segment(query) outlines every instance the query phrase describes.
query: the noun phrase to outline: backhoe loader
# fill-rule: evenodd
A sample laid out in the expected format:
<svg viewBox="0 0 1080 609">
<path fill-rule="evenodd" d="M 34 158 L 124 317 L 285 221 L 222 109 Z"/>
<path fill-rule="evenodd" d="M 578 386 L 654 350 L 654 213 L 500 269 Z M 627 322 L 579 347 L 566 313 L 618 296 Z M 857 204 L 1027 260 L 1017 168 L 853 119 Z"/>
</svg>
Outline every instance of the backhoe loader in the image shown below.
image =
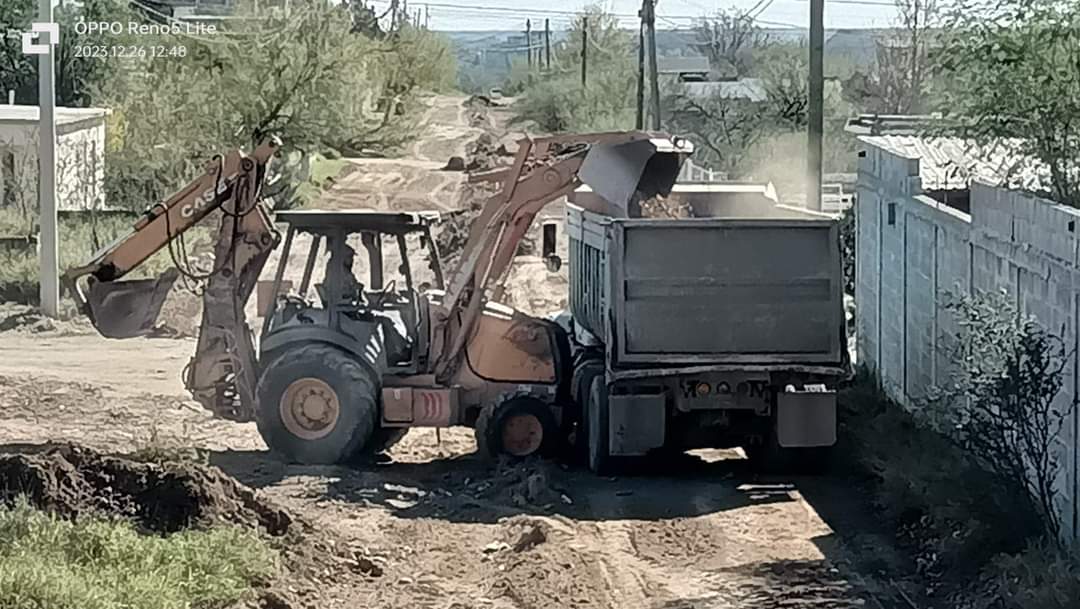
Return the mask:
<svg viewBox="0 0 1080 609">
<path fill-rule="evenodd" d="M 174 247 L 184 232 L 217 210 L 221 218 L 212 271 L 203 276 L 203 313 L 196 351 L 183 375 L 192 397 L 217 416 L 237 421 L 255 420 L 267 445 L 290 461 L 317 464 L 349 462 L 385 449 L 412 427 L 472 426 L 482 454 L 521 457 L 555 452 L 565 441 L 570 397 L 571 355 L 567 333 L 558 325 L 492 302 L 520 243 L 537 213 L 548 203 L 586 184 L 617 210 L 671 190 L 691 143 L 659 133 L 618 132 L 523 139 L 511 167 L 469 177 L 474 181 L 501 181 L 501 190 L 485 204 L 456 263 L 444 277 L 432 232 L 438 214 L 351 210 L 278 212 L 273 219 L 260 199 L 262 183 L 280 142 L 265 142 L 248 155 L 237 150 L 215 159 L 204 174 L 167 200 L 151 207 L 126 235 L 63 277 L 65 286 L 102 335 L 116 339 L 145 335 L 153 328 L 167 293 L 181 274 L 193 275 L 182 263 L 156 280 L 120 281 L 156 251 Z M 270 253 L 283 245 L 271 292 L 279 295 L 265 312 L 258 342 L 247 325 L 244 309 Z M 399 280 L 384 281 L 384 244 L 394 245 Z M 356 252 L 366 257 L 367 286 L 353 274 Z M 412 262 L 427 256 L 430 281 L 421 283 Z M 294 265 L 300 265 L 298 289 L 283 290 Z M 327 260 L 322 282 L 314 282 L 319 260 Z M 306 255 L 292 255 L 301 240 L 309 240 Z"/>
</svg>

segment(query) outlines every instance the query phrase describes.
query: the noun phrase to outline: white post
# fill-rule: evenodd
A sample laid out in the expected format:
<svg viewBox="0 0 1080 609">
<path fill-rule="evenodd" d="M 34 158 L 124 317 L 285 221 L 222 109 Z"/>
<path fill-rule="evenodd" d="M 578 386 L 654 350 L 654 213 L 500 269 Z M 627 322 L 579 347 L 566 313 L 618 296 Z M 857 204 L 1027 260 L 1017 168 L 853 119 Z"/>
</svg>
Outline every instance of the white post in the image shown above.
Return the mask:
<svg viewBox="0 0 1080 609">
<path fill-rule="evenodd" d="M 8 91 L 8 105 L 14 105 L 15 101 L 15 92 L 13 89 Z"/>
<path fill-rule="evenodd" d="M 39 203 L 40 221 L 39 251 L 40 269 L 40 299 L 41 309 L 44 314 L 55 319 L 58 315 L 59 300 L 57 222 L 56 195 L 56 132 L 54 116 L 55 108 L 54 59 L 53 51 L 55 47 L 48 33 L 41 33 L 39 42 L 48 46 L 47 52 L 39 55 L 39 106 L 40 120 L 39 133 L 40 199 Z M 51 23 L 53 19 L 52 0 L 39 0 L 39 20 L 44 23 Z"/>
</svg>

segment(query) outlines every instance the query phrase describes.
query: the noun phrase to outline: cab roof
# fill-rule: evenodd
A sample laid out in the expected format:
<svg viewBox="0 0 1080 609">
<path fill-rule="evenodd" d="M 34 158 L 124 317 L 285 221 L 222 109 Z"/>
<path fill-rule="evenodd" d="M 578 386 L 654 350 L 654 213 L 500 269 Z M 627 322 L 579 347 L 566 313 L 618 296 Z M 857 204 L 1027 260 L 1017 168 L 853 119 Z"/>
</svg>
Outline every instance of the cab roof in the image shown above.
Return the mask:
<svg viewBox="0 0 1080 609">
<path fill-rule="evenodd" d="M 299 230 L 322 233 L 343 230 L 347 232 L 362 232 L 367 231 L 391 234 L 401 234 L 424 229 L 439 220 L 440 214 L 436 211 L 412 212 L 385 212 L 362 209 L 346 209 L 342 210 L 298 210 L 280 211 L 275 213 L 275 221 L 284 222 Z"/>
</svg>

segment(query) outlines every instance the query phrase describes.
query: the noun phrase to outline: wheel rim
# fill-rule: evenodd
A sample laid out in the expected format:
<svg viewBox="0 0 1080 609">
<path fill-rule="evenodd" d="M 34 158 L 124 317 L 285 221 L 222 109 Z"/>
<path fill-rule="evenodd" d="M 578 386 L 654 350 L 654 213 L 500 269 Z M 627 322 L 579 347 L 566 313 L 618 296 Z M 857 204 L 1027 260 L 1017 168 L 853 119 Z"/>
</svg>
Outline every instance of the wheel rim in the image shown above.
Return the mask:
<svg viewBox="0 0 1080 609">
<path fill-rule="evenodd" d="M 307 377 L 295 381 L 289 385 L 280 400 L 279 409 L 282 421 L 288 431 L 297 437 L 307 440 L 317 440 L 330 434 L 335 428 L 341 412 L 340 404 L 337 394 L 331 386 L 321 379 Z"/>
<path fill-rule="evenodd" d="M 502 426 L 501 435 L 503 451 L 515 457 L 524 457 L 537 452 L 542 444 L 544 435 L 543 425 L 537 416 L 530 414 L 515 414 L 507 417 Z"/>
</svg>

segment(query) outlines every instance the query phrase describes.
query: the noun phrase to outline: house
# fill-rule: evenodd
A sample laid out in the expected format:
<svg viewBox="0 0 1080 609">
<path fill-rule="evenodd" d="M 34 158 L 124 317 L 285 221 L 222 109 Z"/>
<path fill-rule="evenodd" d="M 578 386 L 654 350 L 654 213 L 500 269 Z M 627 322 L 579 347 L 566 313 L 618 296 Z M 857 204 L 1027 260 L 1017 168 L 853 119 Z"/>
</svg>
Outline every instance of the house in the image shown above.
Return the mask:
<svg viewBox="0 0 1080 609">
<path fill-rule="evenodd" d="M 667 56 L 658 58 L 657 67 L 657 72 L 660 78 L 673 78 L 680 82 L 701 82 L 707 80 L 711 70 L 708 58 L 703 56 Z"/>
<path fill-rule="evenodd" d="M 55 112 L 57 141 L 57 206 L 59 211 L 79 211 L 104 208 L 104 176 L 105 122 L 110 111 L 102 108 L 76 108 L 58 107 Z M 0 207 L 18 206 L 24 209 L 36 209 L 38 202 L 38 150 L 39 111 L 37 106 L 15 105 L 0 105 Z"/>
<path fill-rule="evenodd" d="M 701 82 L 684 82 L 683 88 L 687 96 L 700 99 L 707 98 L 742 99 L 757 103 L 766 101 L 768 97 L 767 91 L 763 80 L 756 78 L 742 78 L 744 79 Z"/>
</svg>

